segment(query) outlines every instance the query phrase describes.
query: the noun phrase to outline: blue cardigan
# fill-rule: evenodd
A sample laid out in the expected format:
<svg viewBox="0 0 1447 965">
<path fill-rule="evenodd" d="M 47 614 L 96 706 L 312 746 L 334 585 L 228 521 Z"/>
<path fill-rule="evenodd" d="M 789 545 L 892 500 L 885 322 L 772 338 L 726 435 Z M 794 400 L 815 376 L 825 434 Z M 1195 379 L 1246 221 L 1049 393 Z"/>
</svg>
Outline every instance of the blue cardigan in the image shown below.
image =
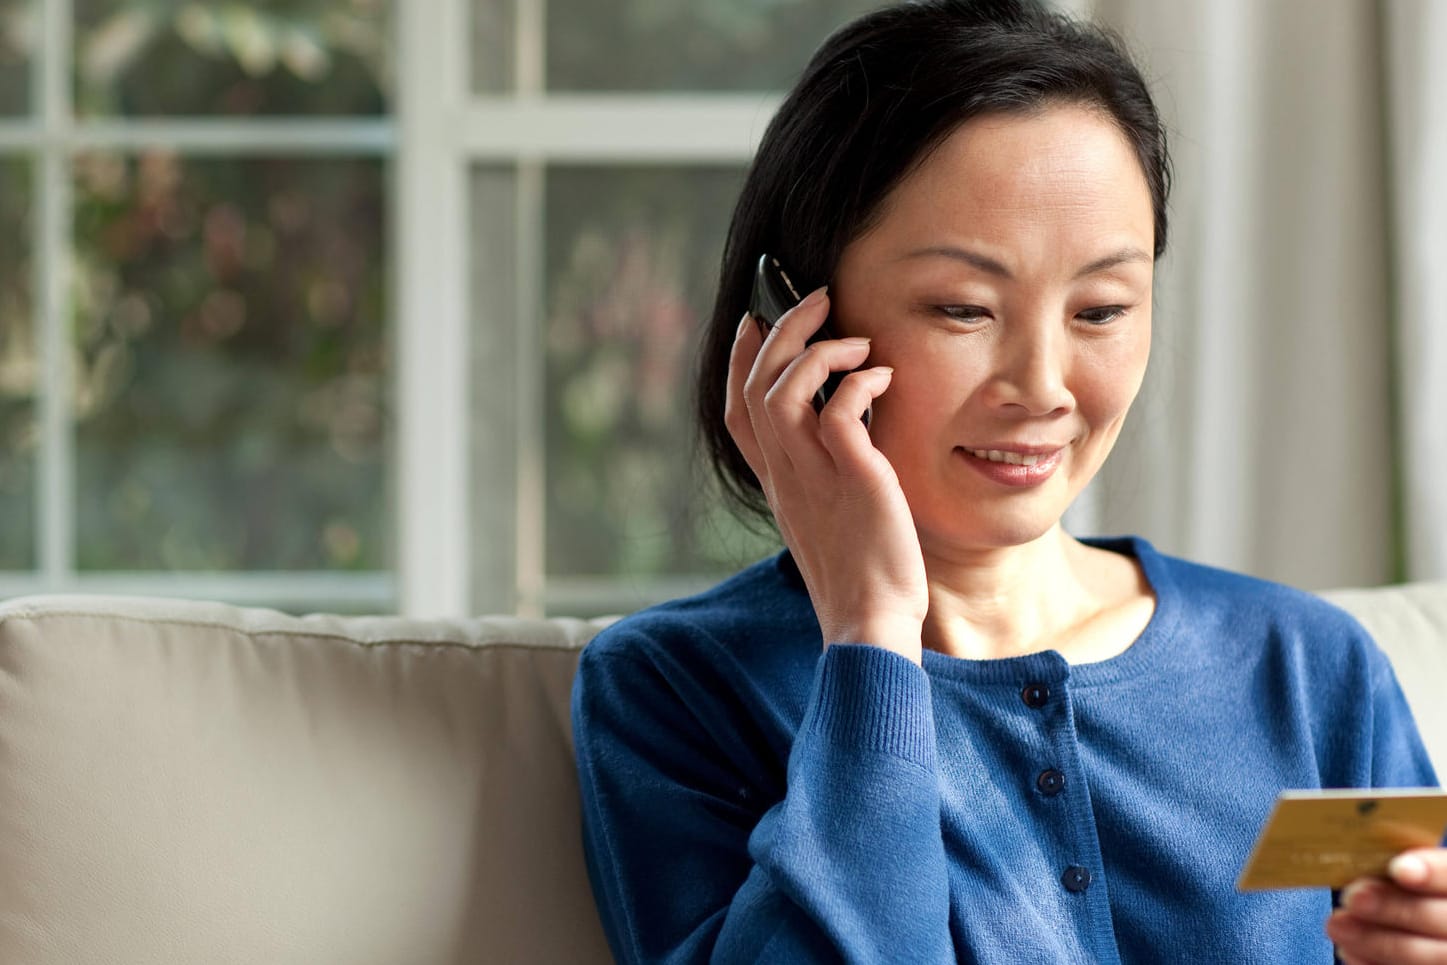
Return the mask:
<svg viewBox="0 0 1447 965">
<path fill-rule="evenodd" d="M 638 613 L 607 629 L 583 651 L 572 706 L 589 874 L 612 950 L 621 962 L 1128 962 L 1189 961 L 1331 963 L 1334 954 L 1322 928 L 1332 901 L 1325 889 L 1242 894 L 1233 884 L 1279 789 L 1432 785 L 1435 777 L 1388 661 L 1353 618 L 1310 594 L 1160 555 L 1143 539 L 1092 541 L 1138 558 L 1158 598 L 1154 617 L 1130 649 L 1107 661 L 1071 666 L 1054 650 L 1001 660 L 968 661 L 926 651 L 922 668 L 879 647 L 843 644 L 824 651 L 808 595 L 788 554 L 757 564 L 702 595 Z"/>
</svg>

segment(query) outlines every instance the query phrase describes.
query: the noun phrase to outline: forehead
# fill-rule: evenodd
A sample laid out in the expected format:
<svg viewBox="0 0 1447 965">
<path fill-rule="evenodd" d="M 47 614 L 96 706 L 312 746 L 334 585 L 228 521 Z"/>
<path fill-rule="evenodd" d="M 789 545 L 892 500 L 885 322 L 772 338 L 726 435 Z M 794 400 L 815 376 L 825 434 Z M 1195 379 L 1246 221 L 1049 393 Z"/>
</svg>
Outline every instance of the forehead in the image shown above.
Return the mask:
<svg viewBox="0 0 1447 965">
<path fill-rule="evenodd" d="M 1059 105 L 1028 113 L 985 115 L 971 119 L 956 129 L 892 190 L 870 232 L 884 240 L 904 236 L 916 239 L 932 235 L 1040 233 L 1089 225 L 1092 233 L 1128 235 L 1148 251 L 1153 247 L 1154 220 L 1149 187 L 1131 143 L 1109 115 L 1085 105 Z"/>
</svg>

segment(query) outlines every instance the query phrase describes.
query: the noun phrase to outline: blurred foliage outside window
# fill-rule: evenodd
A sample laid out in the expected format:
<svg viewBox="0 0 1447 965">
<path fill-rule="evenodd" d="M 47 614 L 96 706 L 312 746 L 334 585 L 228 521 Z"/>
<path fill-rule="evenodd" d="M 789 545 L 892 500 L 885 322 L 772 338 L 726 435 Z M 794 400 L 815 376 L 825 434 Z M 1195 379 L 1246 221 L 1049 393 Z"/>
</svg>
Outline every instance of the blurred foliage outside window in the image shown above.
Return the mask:
<svg viewBox="0 0 1447 965">
<path fill-rule="evenodd" d="M 79 566 L 83 569 L 383 569 L 389 559 L 385 453 L 387 401 L 384 166 L 379 160 L 349 158 L 185 159 L 156 150 L 132 157 L 100 153 L 75 158 L 76 324 Z M 267 4 L 118 0 L 77 0 L 76 107 L 81 115 L 375 115 L 385 110 L 390 74 L 390 36 L 382 0 L 301 0 Z"/>
<path fill-rule="evenodd" d="M 35 466 L 38 439 L 35 402 L 38 378 L 34 322 L 31 200 L 33 196 L 32 166 L 26 158 L 0 157 L 0 521 L 0 569 L 26 570 L 35 566 L 36 528 L 34 516 Z"/>
<path fill-rule="evenodd" d="M 76 158 L 76 319 L 79 566 L 83 569 L 379 569 L 386 563 L 385 441 L 387 416 L 382 163 L 373 159 L 189 159 L 153 151 L 136 158 L 94 153 Z"/>
<path fill-rule="evenodd" d="M 546 6 L 547 88 L 558 91 L 614 90 L 621 91 L 751 91 L 784 90 L 791 86 L 815 48 L 836 28 L 888 0 L 609 0 L 548 0 Z M 484 7 L 497 7 L 500 0 L 477 0 Z"/>
<path fill-rule="evenodd" d="M 723 237 L 743 175 L 741 167 L 553 167 L 548 170 L 546 209 L 548 308 L 545 339 L 547 419 L 547 572 L 553 576 L 575 577 L 608 574 L 629 579 L 726 572 L 775 548 L 774 542 L 735 521 L 694 449 L 692 407 L 697 341 L 711 310 Z"/>
<path fill-rule="evenodd" d="M 34 10 L 31 0 L 0 0 L 0 117 L 26 114 L 30 107 L 30 52 L 33 48 L 35 28 Z"/>
<path fill-rule="evenodd" d="M 223 0 L 75 0 L 75 69 L 76 113 L 82 116 L 194 115 L 200 116 L 275 115 L 378 115 L 386 112 L 393 71 L 389 0 L 268 0 L 264 3 Z"/>
</svg>

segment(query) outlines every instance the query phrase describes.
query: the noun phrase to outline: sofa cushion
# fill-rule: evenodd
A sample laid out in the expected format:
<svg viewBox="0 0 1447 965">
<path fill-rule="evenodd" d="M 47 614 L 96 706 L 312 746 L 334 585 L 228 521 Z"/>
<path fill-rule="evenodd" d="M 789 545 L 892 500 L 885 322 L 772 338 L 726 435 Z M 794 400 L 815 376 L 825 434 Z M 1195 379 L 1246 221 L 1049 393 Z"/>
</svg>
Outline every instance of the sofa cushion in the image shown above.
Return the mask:
<svg viewBox="0 0 1447 965">
<path fill-rule="evenodd" d="M 579 648 L 602 624 L 571 620 L 529 621 L 493 618 L 448 623 L 387 618 L 294 617 L 205 603 L 63 597 L 22 599 L 0 607 L 0 961 L 36 965 L 220 962 L 317 965 L 610 961 L 583 868 L 569 723 L 569 690 Z"/>
</svg>

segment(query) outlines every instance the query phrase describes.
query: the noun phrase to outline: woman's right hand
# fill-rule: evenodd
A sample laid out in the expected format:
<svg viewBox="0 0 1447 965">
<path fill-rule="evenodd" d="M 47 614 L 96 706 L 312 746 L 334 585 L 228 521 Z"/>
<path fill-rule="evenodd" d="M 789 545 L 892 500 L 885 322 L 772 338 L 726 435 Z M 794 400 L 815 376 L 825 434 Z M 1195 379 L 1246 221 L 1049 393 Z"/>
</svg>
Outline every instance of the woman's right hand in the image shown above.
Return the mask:
<svg viewBox="0 0 1447 965">
<path fill-rule="evenodd" d="M 781 317 L 765 338 L 749 314 L 744 316 L 731 352 L 725 415 L 728 431 L 760 482 L 783 538 L 801 572 L 820 623 L 824 643 L 865 643 L 884 647 L 920 663 L 922 626 L 928 609 L 928 589 L 917 531 L 894 469 L 872 442 L 861 415 L 889 385 L 893 370 L 877 367 L 851 372 L 817 415 L 811 400 L 831 371 L 848 371 L 864 363 L 869 351 L 868 339 L 842 339 L 806 343 L 828 316 L 829 298 L 821 288 Z"/>
</svg>

